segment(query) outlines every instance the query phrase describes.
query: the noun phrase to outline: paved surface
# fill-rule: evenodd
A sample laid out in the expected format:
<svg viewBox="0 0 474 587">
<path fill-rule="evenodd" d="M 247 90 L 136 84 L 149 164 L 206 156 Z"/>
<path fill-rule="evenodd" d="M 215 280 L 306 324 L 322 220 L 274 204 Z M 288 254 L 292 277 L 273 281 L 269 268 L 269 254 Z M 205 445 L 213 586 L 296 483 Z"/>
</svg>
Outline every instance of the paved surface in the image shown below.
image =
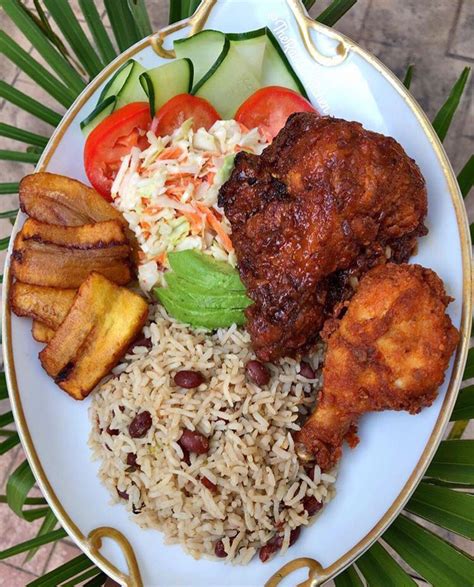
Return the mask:
<svg viewBox="0 0 474 587">
<path fill-rule="evenodd" d="M 358 4 L 338 23 L 337 28 L 375 54 L 401 78 L 410 62 L 417 65 L 411 90 L 430 117 L 434 116 L 446 97 L 449 90 L 465 66 L 474 66 L 474 0 L 405 0 L 399 3 L 392 0 L 359 0 Z M 21 587 L 46 571 L 79 554 L 78 549 L 67 539 L 54 545 L 43 547 L 31 562 L 25 563 L 21 555 L 0 564 L 0 587 Z M 446 150 L 457 173 L 474 151 L 474 133 L 473 86 L 472 81 L 445 144 Z M 0 550 L 33 537 L 40 523 L 30 524 L 20 522 L 6 506 L 0 505 Z M 60 108 L 24 74 L 1 56 L 0 64 L 3 80 L 61 112 Z M 52 128 L 5 102 L 0 102 L 0 120 L 46 136 L 50 135 Z M 21 447 L 0 457 L 0 493 L 5 494 L 5 484 L 9 475 L 24 459 Z M 1 161 L 2 182 L 19 180 L 23 174 L 31 172 L 32 166 Z M 163 0 L 146 0 L 151 9 L 153 24 L 156 29 L 166 24 L 168 3 Z M 21 34 L 12 28 L 10 21 L 0 12 L 1 27 L 28 51 L 37 57 L 30 44 L 24 40 Z M 0 196 L 0 212 L 17 206 L 17 196 Z M 0 237 L 8 236 L 11 226 L 9 220 L 0 220 Z M 12 149 L 25 147 L 10 140 L 0 139 L 0 148 Z M 327 5 L 328 1 L 319 0 L 311 14 L 317 14 Z M 472 221 L 474 218 L 474 198 L 472 194 L 467 204 Z M 457 544 L 472 551 L 472 546 L 458 538 L 454 538 Z M 72 1 L 77 14 L 82 19 L 77 0 Z M 0 413 L 6 412 L 7 405 L 0 405 Z"/>
</svg>

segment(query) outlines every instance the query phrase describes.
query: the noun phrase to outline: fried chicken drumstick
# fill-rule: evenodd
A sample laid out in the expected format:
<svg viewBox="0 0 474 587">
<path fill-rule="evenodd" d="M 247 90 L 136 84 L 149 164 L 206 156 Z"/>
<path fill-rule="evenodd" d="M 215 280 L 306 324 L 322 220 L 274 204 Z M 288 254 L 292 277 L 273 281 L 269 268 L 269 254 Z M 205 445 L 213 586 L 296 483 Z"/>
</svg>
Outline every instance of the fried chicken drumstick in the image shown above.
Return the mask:
<svg viewBox="0 0 474 587">
<path fill-rule="evenodd" d="M 247 311 L 247 325 L 257 357 L 268 362 L 303 351 L 316 341 L 325 320 L 336 304 L 353 293 L 348 283 L 388 257 L 397 262 L 406 262 L 413 251 L 417 236 L 427 234 L 423 223 L 427 209 L 425 182 L 416 164 L 394 139 L 366 130 L 358 123 L 307 113 L 298 113 L 290 117 L 285 127 L 261 156 L 241 152 L 236 156 L 235 167 L 230 180 L 220 188 L 219 202 L 232 226 L 232 240 L 237 256 L 240 274 L 254 303 Z"/>
<path fill-rule="evenodd" d="M 401 265 L 389 264 L 371 269 L 363 279 L 357 292 L 349 303 L 347 311 L 341 320 L 331 320 L 325 325 L 323 333 L 328 345 L 323 374 L 323 387 L 319 395 L 316 409 L 295 437 L 315 458 L 322 469 L 328 470 L 339 460 L 344 439 L 353 445 L 357 443 L 355 424 L 364 412 L 387 410 L 407 410 L 414 415 L 433 402 L 442 383 L 449 360 L 459 340 L 459 335 L 445 310 L 451 300 L 446 294 L 441 279 L 432 271 L 417 265 Z"/>
</svg>

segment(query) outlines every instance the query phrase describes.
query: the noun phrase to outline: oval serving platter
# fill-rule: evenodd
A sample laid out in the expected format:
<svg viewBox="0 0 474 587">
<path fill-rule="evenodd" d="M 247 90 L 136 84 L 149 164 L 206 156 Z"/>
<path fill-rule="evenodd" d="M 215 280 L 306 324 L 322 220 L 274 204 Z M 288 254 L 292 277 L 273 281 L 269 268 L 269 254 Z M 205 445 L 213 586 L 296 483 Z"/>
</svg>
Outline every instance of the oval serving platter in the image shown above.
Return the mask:
<svg viewBox="0 0 474 587">
<path fill-rule="evenodd" d="M 178 546 L 165 545 L 159 531 L 139 529 L 122 506 L 110 506 L 110 496 L 98 479 L 98 462 L 92 462 L 87 442 L 90 429 L 87 400 L 79 404 L 60 391 L 41 369 L 37 356 L 41 346 L 31 338 L 29 322 L 11 315 L 8 306 L 9 256 L 5 264 L 6 288 L 3 300 L 3 333 L 6 373 L 15 419 L 30 465 L 47 500 L 60 521 L 82 550 L 111 577 L 125 585 L 261 586 L 267 582 L 276 586 L 285 576 L 297 570 L 285 584 L 318 585 L 337 574 L 370 546 L 401 510 L 423 474 L 438 445 L 456 398 L 467 354 L 471 312 L 471 252 L 467 218 L 453 171 L 437 136 L 421 109 L 395 76 L 376 59 L 347 38 L 309 19 L 299 0 L 205 0 L 191 19 L 174 24 L 133 46 L 111 63 L 79 96 L 52 137 L 36 170 L 55 172 L 86 181 L 82 160 L 84 140 L 78 123 L 92 111 L 103 86 L 118 67 L 132 56 L 146 67 L 155 67 L 172 57 L 172 41 L 207 28 L 237 33 L 268 26 L 274 33 L 307 90 L 312 103 L 323 113 L 361 122 L 366 128 L 394 137 L 417 162 L 426 179 L 429 199 L 428 236 L 420 239 L 418 253 L 412 260 L 434 269 L 444 280 L 448 293 L 456 300 L 448 307 L 453 324 L 461 330 L 461 341 L 435 404 L 415 417 L 405 413 L 386 412 L 364 416 L 360 424 L 361 444 L 353 451 L 346 450 L 340 465 L 336 495 L 315 522 L 286 554 L 263 564 L 256 558 L 244 568 L 206 560 L 195 561 Z M 15 235 L 25 220 L 20 213 L 13 230 Z"/>
</svg>

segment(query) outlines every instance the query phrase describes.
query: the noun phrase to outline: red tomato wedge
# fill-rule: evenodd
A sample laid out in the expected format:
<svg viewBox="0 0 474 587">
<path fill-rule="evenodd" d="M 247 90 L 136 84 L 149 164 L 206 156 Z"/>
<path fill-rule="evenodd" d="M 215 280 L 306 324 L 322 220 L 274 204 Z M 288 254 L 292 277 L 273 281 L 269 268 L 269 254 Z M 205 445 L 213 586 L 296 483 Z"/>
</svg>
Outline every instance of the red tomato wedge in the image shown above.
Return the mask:
<svg viewBox="0 0 474 587">
<path fill-rule="evenodd" d="M 181 126 L 188 118 L 193 118 L 193 129 L 196 130 L 203 127 L 207 130 L 218 120 L 221 118 L 218 113 L 209 102 L 204 99 L 188 94 L 181 94 L 174 97 L 164 104 L 158 111 L 152 124 L 152 129 L 157 135 L 161 136 L 170 135 L 173 131 Z"/>
<path fill-rule="evenodd" d="M 259 90 L 252 95 L 241 105 L 236 114 L 235 119 L 249 129 L 258 127 L 269 140 L 272 140 L 285 125 L 288 118 L 291 114 L 298 112 L 317 112 L 309 101 L 293 90 L 284 87 L 276 86 L 269 86 Z"/>
<path fill-rule="evenodd" d="M 128 154 L 134 145 L 142 149 L 147 147 L 148 143 L 143 131 L 147 131 L 151 124 L 150 110 L 148 102 L 135 102 L 127 105 L 114 112 L 100 123 L 89 135 L 86 142 L 84 153 L 84 165 L 87 176 L 93 187 L 107 200 L 112 200 L 110 195 L 112 184 L 120 166 L 122 157 Z"/>
</svg>

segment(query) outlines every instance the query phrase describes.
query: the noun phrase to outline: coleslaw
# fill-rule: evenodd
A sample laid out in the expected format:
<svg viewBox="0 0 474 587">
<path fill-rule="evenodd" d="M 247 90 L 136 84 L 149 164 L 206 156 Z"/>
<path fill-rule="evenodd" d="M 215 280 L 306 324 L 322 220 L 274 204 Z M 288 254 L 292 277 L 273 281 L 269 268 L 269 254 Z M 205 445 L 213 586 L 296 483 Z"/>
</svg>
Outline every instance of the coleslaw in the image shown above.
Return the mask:
<svg viewBox="0 0 474 587">
<path fill-rule="evenodd" d="M 163 273 L 169 268 L 167 257 L 169 252 L 190 249 L 197 249 L 218 259 L 226 261 L 235 267 L 236 259 L 230 236 L 230 224 L 217 204 L 219 189 L 228 178 L 232 170 L 235 153 L 244 150 L 259 155 L 268 144 L 265 138 L 257 128 L 249 130 L 234 120 L 219 120 L 208 131 L 202 127 L 195 132 L 192 127 L 193 122 L 190 118 L 170 136 L 155 136 L 153 125 L 146 135 L 149 145 L 145 150 L 135 147 L 123 159 L 111 190 L 112 202 L 121 212 L 135 234 L 141 249 L 139 256 L 138 276 L 141 288 L 148 293 L 155 285 L 164 285 Z"/>
</svg>

